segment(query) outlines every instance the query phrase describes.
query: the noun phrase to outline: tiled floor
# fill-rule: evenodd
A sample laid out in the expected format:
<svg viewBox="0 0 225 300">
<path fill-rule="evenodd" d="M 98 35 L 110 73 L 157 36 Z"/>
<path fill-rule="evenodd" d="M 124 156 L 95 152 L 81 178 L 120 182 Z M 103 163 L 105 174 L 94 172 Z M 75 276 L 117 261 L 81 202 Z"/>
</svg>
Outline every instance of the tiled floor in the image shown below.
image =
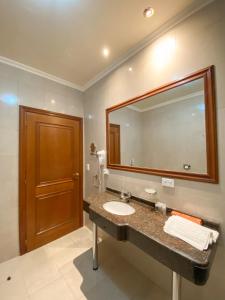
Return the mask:
<svg viewBox="0 0 225 300">
<path fill-rule="evenodd" d="M 53 300 L 123 300 L 127 299 L 138 300 L 165 300 L 170 299 L 163 292 L 141 273 L 119 256 L 112 252 L 104 241 L 100 243 L 100 267 L 98 271 L 92 271 L 92 264 L 91 253 L 92 237 L 91 232 L 85 227 L 82 228 L 32 252 L 4 263 L 0 264 L 0 300 Z M 8 276 L 12 279 L 7 280 Z"/>
</svg>

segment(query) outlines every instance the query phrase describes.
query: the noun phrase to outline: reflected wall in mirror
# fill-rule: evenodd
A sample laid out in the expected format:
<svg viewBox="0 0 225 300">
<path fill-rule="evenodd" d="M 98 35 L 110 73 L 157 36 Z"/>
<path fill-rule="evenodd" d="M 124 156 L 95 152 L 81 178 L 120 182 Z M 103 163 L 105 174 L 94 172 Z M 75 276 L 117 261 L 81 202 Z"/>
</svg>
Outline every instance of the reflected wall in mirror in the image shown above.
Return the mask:
<svg viewBox="0 0 225 300">
<path fill-rule="evenodd" d="M 202 78 L 190 82 L 175 89 L 171 89 L 151 97 L 148 97 L 143 100 L 121 108 L 110 113 L 109 117 L 110 129 L 110 163 L 114 164 L 120 163 L 124 165 L 178 171 L 183 171 L 185 168 L 188 172 L 201 173 L 206 174 L 207 170 L 205 127 L 205 118 L 204 81 Z M 121 162 L 119 158 L 121 152 Z M 185 166 L 189 166 L 188 170 Z"/>
<path fill-rule="evenodd" d="M 216 141 L 215 109 L 213 85 L 213 67 L 209 67 L 184 78 L 143 95 L 120 104 L 117 106 L 107 109 L 107 136 L 108 158 L 108 167 L 111 168 L 136 172 L 153 174 L 157 175 L 211 182 L 217 182 L 217 164 Z"/>
</svg>

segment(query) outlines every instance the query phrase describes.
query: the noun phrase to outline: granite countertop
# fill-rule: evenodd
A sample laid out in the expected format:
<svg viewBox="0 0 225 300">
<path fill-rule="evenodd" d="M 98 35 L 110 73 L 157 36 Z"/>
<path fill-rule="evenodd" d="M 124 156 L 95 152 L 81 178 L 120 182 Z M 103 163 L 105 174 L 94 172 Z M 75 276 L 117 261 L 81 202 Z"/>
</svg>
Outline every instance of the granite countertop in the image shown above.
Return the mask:
<svg viewBox="0 0 225 300">
<path fill-rule="evenodd" d="M 191 266 L 206 269 L 211 265 L 215 252 L 216 245 L 211 246 L 205 251 L 200 251 L 187 243 L 164 232 L 163 227 L 169 216 L 165 216 L 160 213 L 155 211 L 154 208 L 148 205 L 144 204 L 132 199 L 129 203 L 135 210 L 134 214 L 127 216 L 121 216 L 112 214 L 108 212 L 103 208 L 103 203 L 114 200 L 119 201 L 119 195 L 108 191 L 103 193 L 89 196 L 85 201 L 92 215 L 94 214 L 102 218 L 119 227 L 125 227 L 139 233 L 142 237 L 147 238 L 159 246 L 159 248 L 163 249 L 164 253 L 168 253 L 165 250 L 169 251 L 167 256 L 169 257 L 171 253 L 175 253 L 177 258 L 181 257 L 181 261 L 185 259 L 185 263 L 190 262 Z M 161 260 L 166 266 L 167 264 L 164 256 Z M 170 262 L 169 266 L 173 266 Z"/>
</svg>

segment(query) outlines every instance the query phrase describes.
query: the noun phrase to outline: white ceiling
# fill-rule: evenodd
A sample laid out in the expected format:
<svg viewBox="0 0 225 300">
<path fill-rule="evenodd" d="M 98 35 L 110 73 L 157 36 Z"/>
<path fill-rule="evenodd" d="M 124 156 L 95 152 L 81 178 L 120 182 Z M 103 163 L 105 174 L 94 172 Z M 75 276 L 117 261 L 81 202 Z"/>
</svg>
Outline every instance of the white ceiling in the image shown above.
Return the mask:
<svg viewBox="0 0 225 300">
<path fill-rule="evenodd" d="M 133 48 L 137 49 L 137 45 L 141 45 L 141 41 L 150 35 L 175 16 L 187 14 L 205 4 L 207 0 L 83 0 L 0 0 L 0 56 L 8 58 L 71 82 L 81 89 L 89 85 L 104 72 L 112 68 L 113 64 L 123 59 Z M 155 15 L 148 19 L 143 17 L 143 9 L 151 5 L 155 10 Z M 101 51 L 104 46 L 110 47 L 110 55 L 107 59 L 102 56 Z"/>
</svg>

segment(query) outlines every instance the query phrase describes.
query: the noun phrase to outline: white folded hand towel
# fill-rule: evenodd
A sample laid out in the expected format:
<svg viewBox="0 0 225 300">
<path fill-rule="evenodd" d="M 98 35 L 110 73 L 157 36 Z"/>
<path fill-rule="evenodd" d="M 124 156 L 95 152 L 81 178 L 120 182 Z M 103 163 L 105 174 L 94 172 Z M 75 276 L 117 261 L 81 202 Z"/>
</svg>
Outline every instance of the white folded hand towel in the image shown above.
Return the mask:
<svg viewBox="0 0 225 300">
<path fill-rule="evenodd" d="M 179 216 L 171 216 L 165 223 L 164 227 L 164 231 L 169 234 L 176 237 L 181 239 L 190 244 L 194 247 L 202 251 L 208 249 L 208 246 L 214 242 L 214 243 L 217 241 L 219 234 L 216 230 L 211 229 L 195 223 L 189 220 L 183 218 Z"/>
</svg>

